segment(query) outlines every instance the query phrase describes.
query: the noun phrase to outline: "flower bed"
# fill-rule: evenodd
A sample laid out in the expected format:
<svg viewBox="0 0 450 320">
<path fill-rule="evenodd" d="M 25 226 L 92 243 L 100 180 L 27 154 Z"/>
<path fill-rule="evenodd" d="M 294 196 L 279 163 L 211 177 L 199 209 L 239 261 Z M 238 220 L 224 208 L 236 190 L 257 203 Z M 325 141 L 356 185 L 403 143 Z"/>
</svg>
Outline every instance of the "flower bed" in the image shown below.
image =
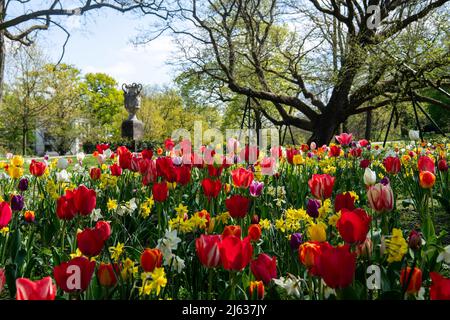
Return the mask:
<svg viewBox="0 0 450 320">
<path fill-rule="evenodd" d="M 352 135 L 343 134 L 337 137 L 338 144 L 320 147 L 304 145 L 297 147 L 256 150 L 257 163 L 248 164 L 252 149 L 247 147 L 224 158 L 208 145 L 195 152 L 185 140 L 182 152 L 169 139 L 162 150 L 132 153 L 125 146 L 113 151 L 106 145 L 98 145 L 94 156 L 98 162 L 96 166 L 85 165 L 82 155 L 70 168 L 67 160 L 31 161 L 28 175 L 24 175 L 24 160 L 18 155 L 0 163 L 3 172 L 0 181 L 0 296 L 4 298 L 33 299 L 256 299 L 450 299 L 450 283 L 448 265 L 450 261 L 450 247 L 443 242 L 445 231 L 436 233 L 435 214 L 449 209 L 448 145 L 421 144 L 383 149 L 364 140 L 352 141 Z M 406 230 L 400 220 L 405 211 L 419 221 L 414 229 Z M 400 210 L 401 203 L 410 203 L 410 209 Z"/>
</svg>

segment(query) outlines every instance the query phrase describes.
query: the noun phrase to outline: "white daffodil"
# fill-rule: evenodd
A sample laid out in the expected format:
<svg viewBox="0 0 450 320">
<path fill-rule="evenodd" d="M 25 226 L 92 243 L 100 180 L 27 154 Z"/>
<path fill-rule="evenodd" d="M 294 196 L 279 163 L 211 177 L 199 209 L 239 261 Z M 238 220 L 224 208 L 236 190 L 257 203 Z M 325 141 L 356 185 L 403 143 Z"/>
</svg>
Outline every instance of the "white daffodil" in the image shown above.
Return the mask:
<svg viewBox="0 0 450 320">
<path fill-rule="evenodd" d="M 447 264 L 450 264 L 450 245 L 449 245 L 444 248 L 444 251 L 441 252 L 438 257 L 437 260 L 438 263 L 443 261 Z"/>
<path fill-rule="evenodd" d="M 61 170 L 60 172 L 56 172 L 56 180 L 59 182 L 70 182 L 70 177 L 71 175 L 65 170 Z"/>
<path fill-rule="evenodd" d="M 91 215 L 91 219 L 96 222 L 97 221 L 103 218 L 102 214 L 101 213 L 101 209 L 94 209 Z"/>
<path fill-rule="evenodd" d="M 304 280 L 300 278 L 293 275 L 289 274 L 287 278 L 281 277 L 278 279 L 273 279 L 275 284 L 279 286 L 284 289 L 289 296 L 294 296 L 300 299 L 300 295 L 301 283 L 305 281 Z"/>
</svg>

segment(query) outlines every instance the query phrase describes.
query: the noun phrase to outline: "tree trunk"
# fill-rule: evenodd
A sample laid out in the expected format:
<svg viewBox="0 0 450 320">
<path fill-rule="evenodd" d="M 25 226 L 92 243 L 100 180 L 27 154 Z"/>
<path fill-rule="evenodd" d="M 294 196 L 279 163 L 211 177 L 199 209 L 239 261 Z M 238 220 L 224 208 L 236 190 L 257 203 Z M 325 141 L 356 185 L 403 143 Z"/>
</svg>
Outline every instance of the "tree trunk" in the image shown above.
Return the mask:
<svg viewBox="0 0 450 320">
<path fill-rule="evenodd" d="M 365 139 L 369 141 L 371 140 L 372 121 L 372 111 L 367 111 L 366 116 L 366 122 L 365 135 Z"/>
<path fill-rule="evenodd" d="M 6 58 L 5 49 L 6 51 L 5 44 L 5 40 L 4 31 L 0 29 L 0 103 L 2 103 L 3 95 L 4 74 L 5 64 L 5 56 Z M 1 17 L 3 14 L 2 9 L 4 9 L 0 7 L 0 22 L 2 21 Z"/>
<path fill-rule="evenodd" d="M 27 139 L 28 129 L 24 126 L 22 130 L 23 139 L 22 140 L 22 156 L 24 156 L 26 155 Z"/>
<path fill-rule="evenodd" d="M 333 137 L 336 131 L 340 124 L 336 113 L 328 112 L 320 115 L 319 119 L 315 122 L 312 133 L 312 136 L 309 138 L 308 143 L 315 142 L 317 145 L 319 147 L 325 144 L 329 144 Z"/>
</svg>

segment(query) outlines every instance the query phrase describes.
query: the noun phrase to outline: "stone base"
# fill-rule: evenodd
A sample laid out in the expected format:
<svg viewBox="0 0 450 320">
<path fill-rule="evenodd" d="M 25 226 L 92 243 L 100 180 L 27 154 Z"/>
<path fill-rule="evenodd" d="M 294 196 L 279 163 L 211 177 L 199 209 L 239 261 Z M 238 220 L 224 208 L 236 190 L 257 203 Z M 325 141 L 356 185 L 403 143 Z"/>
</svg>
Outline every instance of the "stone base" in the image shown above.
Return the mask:
<svg viewBox="0 0 450 320">
<path fill-rule="evenodd" d="M 125 138 L 135 140 L 141 140 L 143 136 L 144 132 L 144 126 L 142 121 L 135 119 L 131 119 L 133 120 L 126 120 L 122 122 L 121 131 L 122 137 Z"/>
</svg>

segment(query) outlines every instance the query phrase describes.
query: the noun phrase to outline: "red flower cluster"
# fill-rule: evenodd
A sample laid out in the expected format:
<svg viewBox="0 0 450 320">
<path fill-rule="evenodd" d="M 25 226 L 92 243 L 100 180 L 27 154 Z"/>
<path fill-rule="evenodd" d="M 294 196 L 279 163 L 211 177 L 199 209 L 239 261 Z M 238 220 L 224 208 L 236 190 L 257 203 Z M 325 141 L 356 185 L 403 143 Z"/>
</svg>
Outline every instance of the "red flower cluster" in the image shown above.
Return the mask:
<svg viewBox="0 0 450 320">
<path fill-rule="evenodd" d="M 72 191 L 68 190 L 64 195 L 60 197 L 57 201 L 56 213 L 59 218 L 65 220 L 71 220 L 78 214 L 85 216 L 89 215 L 93 211 L 96 206 L 96 192 L 92 189 L 88 189 L 86 186 L 82 185 L 76 189 Z"/>
</svg>

